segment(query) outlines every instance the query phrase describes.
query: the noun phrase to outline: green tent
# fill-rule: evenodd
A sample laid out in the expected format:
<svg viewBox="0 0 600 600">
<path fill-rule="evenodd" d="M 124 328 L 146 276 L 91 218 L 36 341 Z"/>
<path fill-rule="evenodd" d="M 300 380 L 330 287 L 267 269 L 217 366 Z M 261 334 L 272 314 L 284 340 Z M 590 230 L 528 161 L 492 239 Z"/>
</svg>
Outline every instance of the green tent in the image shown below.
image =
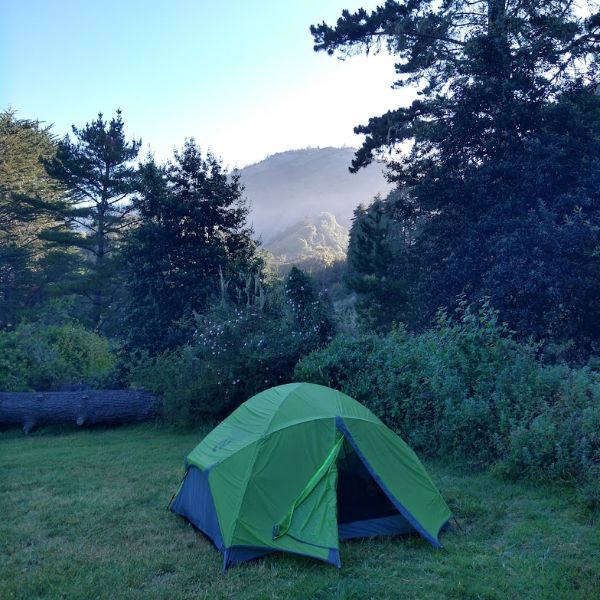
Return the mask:
<svg viewBox="0 0 600 600">
<path fill-rule="evenodd" d="M 294 383 L 268 389 L 249 399 L 210 432 L 185 460 L 186 474 L 171 504 L 171 510 L 183 516 L 211 539 L 224 556 L 224 568 L 275 551 L 284 551 L 313 557 L 339 566 L 339 540 L 377 535 L 418 533 L 436 547 L 441 547 L 437 536 L 451 516 L 450 510 L 421 463 L 410 447 L 366 408 L 345 394 L 323 386 L 306 383 Z"/>
</svg>

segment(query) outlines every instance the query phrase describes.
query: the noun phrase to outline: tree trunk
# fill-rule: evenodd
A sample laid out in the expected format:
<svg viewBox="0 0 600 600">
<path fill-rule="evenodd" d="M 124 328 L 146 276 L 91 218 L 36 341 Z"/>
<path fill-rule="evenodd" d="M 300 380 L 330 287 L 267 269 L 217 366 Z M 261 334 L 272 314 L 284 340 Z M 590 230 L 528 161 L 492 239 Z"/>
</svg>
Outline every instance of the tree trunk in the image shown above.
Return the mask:
<svg viewBox="0 0 600 600">
<path fill-rule="evenodd" d="M 79 426 L 112 423 L 128 423 L 149 420 L 156 415 L 158 403 L 156 396 L 149 392 L 138 390 L 87 390 L 72 392 L 0 392 L 0 426 L 13 425 L 21 425 L 26 435 L 35 427 L 52 424 L 75 423 Z"/>
</svg>

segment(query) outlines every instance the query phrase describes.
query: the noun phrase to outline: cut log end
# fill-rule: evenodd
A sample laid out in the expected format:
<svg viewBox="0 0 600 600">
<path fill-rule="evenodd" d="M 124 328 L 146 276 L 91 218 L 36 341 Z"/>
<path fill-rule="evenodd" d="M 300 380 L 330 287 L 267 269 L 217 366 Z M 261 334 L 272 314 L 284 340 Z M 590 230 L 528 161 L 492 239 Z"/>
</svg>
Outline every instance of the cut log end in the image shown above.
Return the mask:
<svg viewBox="0 0 600 600">
<path fill-rule="evenodd" d="M 32 420 L 29 419 L 24 422 L 23 427 L 24 434 L 27 435 L 33 430 L 36 425 L 36 421 Z"/>
</svg>

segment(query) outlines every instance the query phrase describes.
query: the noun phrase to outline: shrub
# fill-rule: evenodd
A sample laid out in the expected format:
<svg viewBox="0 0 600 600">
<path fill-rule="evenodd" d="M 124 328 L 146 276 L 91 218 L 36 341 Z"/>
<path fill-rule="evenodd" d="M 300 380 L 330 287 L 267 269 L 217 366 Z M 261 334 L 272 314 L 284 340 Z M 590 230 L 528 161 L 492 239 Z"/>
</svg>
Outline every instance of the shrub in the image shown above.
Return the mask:
<svg viewBox="0 0 600 600">
<path fill-rule="evenodd" d="M 82 385 L 92 387 L 102 387 L 109 383 L 116 367 L 117 359 L 115 350 L 108 340 L 76 324 L 48 325 L 26 323 L 21 325 L 13 332 L 0 334 L 0 388 L 7 391 L 48 390 L 62 389 L 75 385 Z"/>
<path fill-rule="evenodd" d="M 197 332 L 191 343 L 153 357 L 144 354 L 131 371 L 131 384 L 141 385 L 162 395 L 164 399 L 164 415 L 166 420 L 178 424 L 196 423 L 208 415 L 221 415 L 231 410 L 259 391 L 277 384 L 290 381 L 294 366 L 301 355 L 302 336 L 293 331 L 286 322 L 282 323 L 259 313 L 238 309 L 225 314 L 221 311 L 212 313 L 208 316 L 196 318 Z"/>
<path fill-rule="evenodd" d="M 587 485 L 597 476 L 600 462 L 600 376 L 588 368 L 578 370 L 563 366 L 549 367 L 538 361 L 536 345 L 516 342 L 504 325 L 498 322 L 497 313 L 485 303 L 476 310 L 463 303 L 454 315 L 439 313 L 436 328 L 417 335 L 409 335 L 401 328 L 386 336 L 341 337 L 327 347 L 302 359 L 295 368 L 294 379 L 321 383 L 342 390 L 366 405 L 406 439 L 415 449 L 424 454 L 457 457 L 479 467 L 502 464 L 506 473 L 540 478 L 578 480 Z"/>
<path fill-rule="evenodd" d="M 183 324 L 183 328 L 191 331 L 188 343 L 153 357 L 146 353 L 138 355 L 131 369 L 130 382 L 161 394 L 164 400 L 164 416 L 167 421 L 179 424 L 194 424 L 209 415 L 224 415 L 253 395 L 269 387 L 291 381 L 294 367 L 302 355 L 320 347 L 330 340 L 332 329 L 328 304 L 312 286 L 310 279 L 296 268 L 285 286 L 273 287 L 255 303 L 249 302 L 243 307 L 224 302 L 217 304 L 205 315 L 196 315 Z"/>
<path fill-rule="evenodd" d="M 550 382 L 550 394 L 542 396 L 538 411 L 531 418 L 516 424 L 512 431 L 508 456 L 506 462 L 508 472 L 515 475 L 525 472 L 536 473 L 548 479 L 598 480 L 600 476 L 600 379 L 597 373 L 590 372 L 587 368 L 574 370 L 559 366 L 545 369 L 543 374 Z"/>
<path fill-rule="evenodd" d="M 13 334 L 0 333 L 0 391 L 21 391 L 29 389 L 28 382 L 28 365 L 27 360 L 22 348 L 20 348 L 15 335 Z"/>
</svg>

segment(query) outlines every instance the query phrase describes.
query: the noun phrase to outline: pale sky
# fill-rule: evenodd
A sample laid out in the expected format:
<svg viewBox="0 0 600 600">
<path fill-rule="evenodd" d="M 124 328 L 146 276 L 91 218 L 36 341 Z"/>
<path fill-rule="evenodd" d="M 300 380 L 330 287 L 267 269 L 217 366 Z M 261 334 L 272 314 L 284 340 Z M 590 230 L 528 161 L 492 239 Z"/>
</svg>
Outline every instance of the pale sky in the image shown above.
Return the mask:
<svg viewBox="0 0 600 600">
<path fill-rule="evenodd" d="M 128 136 L 143 137 L 145 152 L 149 147 L 160 160 L 171 157 L 173 148 L 182 146 L 185 137 L 194 137 L 203 149 L 211 149 L 229 168 L 254 163 L 275 152 L 311 146 L 360 146 L 361 138 L 353 134 L 353 126 L 408 102 L 407 93 L 389 88 L 394 80 L 393 59 L 384 53 L 377 56 L 356 56 L 343 61 L 314 51 L 309 26 L 324 20 L 332 25 L 344 9 L 375 8 L 377 0 L 141 0 L 0 0 L 0 109 L 15 108 L 21 118 L 35 118 L 53 125 L 53 132 L 61 136 L 70 131 L 71 123 L 81 127 L 100 111 L 108 117 L 121 107 Z"/>
</svg>

